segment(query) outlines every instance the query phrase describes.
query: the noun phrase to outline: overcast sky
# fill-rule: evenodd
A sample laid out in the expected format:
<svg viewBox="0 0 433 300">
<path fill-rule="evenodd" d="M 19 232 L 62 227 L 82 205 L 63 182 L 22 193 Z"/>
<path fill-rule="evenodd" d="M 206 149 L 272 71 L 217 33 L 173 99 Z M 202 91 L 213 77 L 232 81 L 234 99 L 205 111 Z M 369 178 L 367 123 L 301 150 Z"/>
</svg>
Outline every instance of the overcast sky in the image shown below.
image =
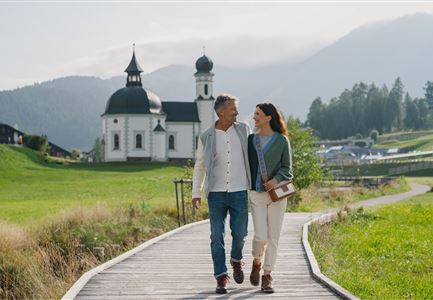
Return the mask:
<svg viewBox="0 0 433 300">
<path fill-rule="evenodd" d="M 30 3 L 0 3 L 0 91 L 69 75 L 92 75 L 104 78 L 122 74 L 131 57 L 132 45 L 135 41 L 138 59 L 145 72 L 150 72 L 158 68 L 172 64 L 193 65 L 198 57 L 202 55 L 202 46 L 206 45 L 206 54 L 212 58 L 215 64 L 237 67 L 252 67 L 277 61 L 295 62 L 304 59 L 322 47 L 329 44 L 358 27 L 376 22 L 391 20 L 401 16 L 418 12 L 433 13 L 433 3 L 411 2 L 351 3 L 325 2 L 294 3 L 245 2 L 227 3 L 222 2 L 202 3 L 184 2 L 172 3 L 117 3 L 113 2 L 99 3 L 48 2 Z"/>
</svg>

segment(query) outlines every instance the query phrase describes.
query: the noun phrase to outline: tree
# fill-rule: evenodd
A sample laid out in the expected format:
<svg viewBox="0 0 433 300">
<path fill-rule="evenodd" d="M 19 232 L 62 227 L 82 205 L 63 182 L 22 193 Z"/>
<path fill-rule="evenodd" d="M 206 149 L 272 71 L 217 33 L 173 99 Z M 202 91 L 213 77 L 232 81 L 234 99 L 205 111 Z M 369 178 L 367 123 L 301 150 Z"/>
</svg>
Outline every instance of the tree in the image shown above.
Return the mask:
<svg viewBox="0 0 433 300">
<path fill-rule="evenodd" d="M 403 89 L 404 87 L 399 76 L 395 81 L 393 86 L 389 94 L 387 104 L 387 117 L 388 121 L 387 123 L 389 132 L 394 128 L 401 128 L 402 122 L 403 121 L 402 114 L 402 105 L 403 93 L 404 93 Z"/>
<path fill-rule="evenodd" d="M 81 150 L 76 148 L 74 149 L 72 149 L 71 154 L 71 158 L 75 160 L 79 160 L 81 155 Z"/>
<path fill-rule="evenodd" d="M 417 106 L 412 100 L 408 93 L 406 93 L 404 104 L 405 110 L 404 127 L 408 129 L 419 129 L 421 124 L 420 115 L 419 110 Z"/>
<path fill-rule="evenodd" d="M 304 130 L 300 128 L 300 121 L 292 116 L 289 116 L 287 124 L 292 151 L 292 157 L 294 177 L 294 184 L 299 189 L 305 188 L 311 185 L 311 184 L 322 180 L 324 175 L 323 169 L 321 168 L 319 156 L 316 154 L 316 150 L 313 145 L 315 141 L 315 139 L 311 131 L 307 129 Z"/>
<path fill-rule="evenodd" d="M 424 99 L 415 99 L 414 102 L 416 105 L 418 109 L 419 113 L 419 117 L 420 121 L 418 129 L 428 128 L 432 126 L 431 117 L 430 119 L 429 114 L 430 116 L 427 101 Z"/>
<path fill-rule="evenodd" d="M 92 158 L 94 163 L 102 162 L 104 158 L 104 152 L 102 143 L 99 137 L 97 137 L 94 144 Z"/>
<path fill-rule="evenodd" d="M 324 126 L 323 119 L 324 121 L 325 113 L 325 106 L 324 106 L 320 97 L 317 97 L 312 103 L 310 106 L 308 115 L 307 116 L 307 122 L 309 126 L 320 132 L 321 128 L 325 127 Z"/>
<path fill-rule="evenodd" d="M 376 144 L 379 136 L 379 132 L 375 129 L 373 129 L 370 133 L 370 138 L 374 140 L 374 141 Z"/>
<path fill-rule="evenodd" d="M 425 98 L 427 102 L 428 106 L 428 108 L 432 110 L 433 108 L 433 82 L 427 81 L 427 82 L 424 88 L 425 92 Z"/>
<path fill-rule="evenodd" d="M 44 154 L 47 152 L 48 146 L 48 141 L 47 136 L 31 135 L 25 135 L 23 138 L 24 146 L 40 152 L 40 153 Z"/>
</svg>

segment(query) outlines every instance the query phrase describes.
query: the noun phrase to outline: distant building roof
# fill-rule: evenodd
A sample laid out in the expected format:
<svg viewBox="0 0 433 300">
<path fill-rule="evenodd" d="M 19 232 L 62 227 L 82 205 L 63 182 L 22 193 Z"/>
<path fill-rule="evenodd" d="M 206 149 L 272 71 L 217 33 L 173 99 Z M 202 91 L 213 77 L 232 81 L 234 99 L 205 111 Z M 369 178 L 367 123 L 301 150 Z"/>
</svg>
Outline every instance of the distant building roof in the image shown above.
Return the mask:
<svg viewBox="0 0 433 300">
<path fill-rule="evenodd" d="M 166 122 L 200 122 L 196 102 L 162 102 L 162 109 L 167 115 Z"/>
<path fill-rule="evenodd" d="M 0 127 L 5 127 L 10 129 L 20 134 L 24 135 L 26 133 L 24 133 L 17 129 L 9 125 L 4 123 L 0 123 Z"/>
<path fill-rule="evenodd" d="M 63 156 L 71 156 L 71 152 L 68 151 L 53 143 L 49 142 L 48 142 L 50 150 L 50 155 L 57 156 L 59 155 L 53 155 L 56 154 L 61 154 Z"/>
</svg>

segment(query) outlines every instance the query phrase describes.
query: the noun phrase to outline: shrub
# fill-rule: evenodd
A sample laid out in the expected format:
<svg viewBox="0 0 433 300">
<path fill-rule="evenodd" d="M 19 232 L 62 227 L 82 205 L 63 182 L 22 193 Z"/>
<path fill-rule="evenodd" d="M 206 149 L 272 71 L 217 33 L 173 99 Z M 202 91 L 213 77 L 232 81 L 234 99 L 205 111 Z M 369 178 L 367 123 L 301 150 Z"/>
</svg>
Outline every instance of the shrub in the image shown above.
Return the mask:
<svg viewBox="0 0 433 300">
<path fill-rule="evenodd" d="M 25 135 L 23 141 L 25 146 L 34 150 L 38 151 L 42 153 L 46 153 L 48 148 L 48 140 L 46 136 L 32 135 Z"/>
</svg>

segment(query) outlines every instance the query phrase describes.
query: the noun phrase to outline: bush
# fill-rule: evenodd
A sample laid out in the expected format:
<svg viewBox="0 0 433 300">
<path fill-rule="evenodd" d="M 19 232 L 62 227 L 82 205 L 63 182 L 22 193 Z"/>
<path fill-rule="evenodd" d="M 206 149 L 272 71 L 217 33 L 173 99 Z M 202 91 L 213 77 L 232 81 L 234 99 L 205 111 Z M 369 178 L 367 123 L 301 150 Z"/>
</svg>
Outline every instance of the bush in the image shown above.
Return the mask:
<svg viewBox="0 0 433 300">
<path fill-rule="evenodd" d="M 376 144 L 379 136 L 379 134 L 378 130 L 374 129 L 370 132 L 370 138 L 374 140 L 374 141 Z"/>
<path fill-rule="evenodd" d="M 40 152 L 43 154 L 47 152 L 48 146 L 48 140 L 46 136 L 32 135 L 25 135 L 23 141 L 25 146 L 29 148 Z"/>
<path fill-rule="evenodd" d="M 70 157 L 74 160 L 79 160 L 81 155 L 81 150 L 79 149 L 72 149 L 71 156 L 73 157 Z"/>
</svg>

